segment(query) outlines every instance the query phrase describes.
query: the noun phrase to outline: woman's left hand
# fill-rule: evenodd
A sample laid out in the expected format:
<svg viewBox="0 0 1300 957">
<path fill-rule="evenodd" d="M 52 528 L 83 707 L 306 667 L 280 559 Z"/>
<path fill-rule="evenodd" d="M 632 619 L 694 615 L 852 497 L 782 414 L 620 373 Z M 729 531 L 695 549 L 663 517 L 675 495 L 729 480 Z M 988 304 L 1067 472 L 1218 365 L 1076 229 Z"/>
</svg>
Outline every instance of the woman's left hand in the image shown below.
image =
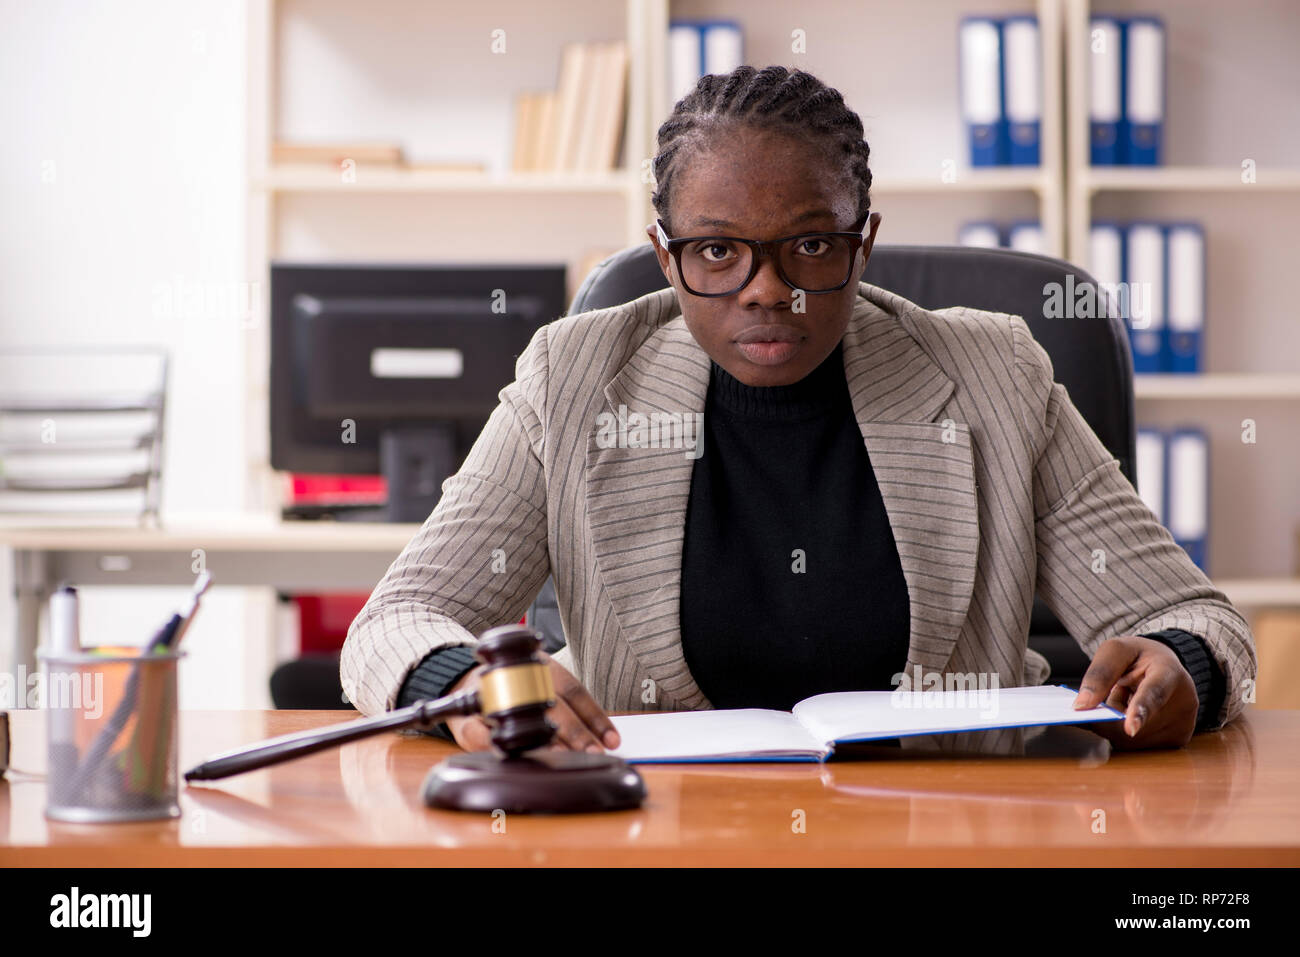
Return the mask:
<svg viewBox="0 0 1300 957">
<path fill-rule="evenodd" d="M 1114 749 L 1177 748 L 1188 744 L 1194 732 L 1199 703 L 1194 681 L 1170 647 L 1154 639 L 1131 635 L 1108 639 L 1100 646 L 1083 679 L 1075 704 L 1076 710 L 1095 707 L 1102 702 L 1127 714 L 1123 721 L 1087 723 L 1082 726 L 1108 739 Z"/>
</svg>

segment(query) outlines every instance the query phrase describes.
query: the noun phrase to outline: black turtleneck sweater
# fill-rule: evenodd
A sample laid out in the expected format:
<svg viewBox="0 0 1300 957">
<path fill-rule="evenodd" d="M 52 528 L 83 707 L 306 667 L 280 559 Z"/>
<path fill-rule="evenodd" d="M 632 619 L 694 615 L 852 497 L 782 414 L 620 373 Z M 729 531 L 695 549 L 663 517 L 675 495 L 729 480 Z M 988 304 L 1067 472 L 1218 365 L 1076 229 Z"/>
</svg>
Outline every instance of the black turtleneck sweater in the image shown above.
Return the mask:
<svg viewBox="0 0 1300 957">
<path fill-rule="evenodd" d="M 843 367 L 841 345 L 816 370 L 794 385 L 766 388 L 745 386 L 713 362 L 704 415 L 704 452 L 694 463 L 683 547 L 680 622 L 683 649 L 690 672 L 709 701 L 717 708 L 761 707 L 788 710 L 805 696 L 839 690 L 892 690 L 891 677 L 905 668 L 909 631 L 909 594 L 881 495 L 852 407 Z M 1198 731 L 1213 720 L 1224 698 L 1223 677 L 1202 638 L 1174 629 L 1145 635 L 1171 646 L 1195 682 L 1199 701 Z M 410 672 L 398 694 L 398 707 L 445 694 L 475 663 L 470 648 L 457 646 L 433 651 Z M 449 738 L 445 723 L 432 732 Z"/>
<path fill-rule="evenodd" d="M 908 590 L 881 494 L 850 401 L 839 346 L 817 369 L 792 386 L 748 387 L 713 362 L 704 416 L 704 452 L 694 463 L 683 552 L 680 620 L 683 648 L 690 671 L 706 697 L 717 708 L 757 707 L 788 710 L 802 698 L 827 691 L 892 690 L 891 677 L 905 669 L 909 632 Z"/>
</svg>

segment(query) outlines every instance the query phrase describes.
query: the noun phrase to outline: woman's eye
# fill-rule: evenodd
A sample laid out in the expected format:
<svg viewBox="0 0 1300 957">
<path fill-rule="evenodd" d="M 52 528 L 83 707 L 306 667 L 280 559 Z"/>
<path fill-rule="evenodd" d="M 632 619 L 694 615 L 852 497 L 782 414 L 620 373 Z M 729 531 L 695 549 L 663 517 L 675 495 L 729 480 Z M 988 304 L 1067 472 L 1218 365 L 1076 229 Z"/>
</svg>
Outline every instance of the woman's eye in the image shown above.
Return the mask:
<svg viewBox="0 0 1300 957">
<path fill-rule="evenodd" d="M 725 260 L 731 255 L 732 251 L 729 245 L 721 243 L 703 243 L 696 252 L 703 257 L 706 261 L 713 262 L 720 262 Z"/>
</svg>

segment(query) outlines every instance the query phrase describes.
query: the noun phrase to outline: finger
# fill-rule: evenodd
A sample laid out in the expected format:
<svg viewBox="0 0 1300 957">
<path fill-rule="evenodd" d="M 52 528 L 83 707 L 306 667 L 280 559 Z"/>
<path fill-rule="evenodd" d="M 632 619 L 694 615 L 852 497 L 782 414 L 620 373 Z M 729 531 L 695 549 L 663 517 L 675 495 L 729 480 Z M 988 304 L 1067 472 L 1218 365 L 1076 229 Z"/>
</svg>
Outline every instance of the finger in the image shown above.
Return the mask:
<svg viewBox="0 0 1300 957">
<path fill-rule="evenodd" d="M 478 751 L 487 750 L 492 747 L 491 734 L 491 729 L 484 719 L 476 715 L 458 717 L 448 720 L 448 727 L 457 743 L 466 751 Z"/>
<path fill-rule="evenodd" d="M 1138 657 L 1139 649 L 1133 645 L 1120 639 L 1110 639 L 1102 644 L 1089 666 L 1081 682 L 1080 689 L 1073 706 L 1077 710 L 1094 708 L 1107 698 L 1115 684 Z"/>
<path fill-rule="evenodd" d="M 557 695 L 565 702 L 580 721 L 589 729 L 595 742 L 611 749 L 619 746 L 620 740 L 613 723 L 583 685 L 570 673 L 560 665 L 552 663 Z"/>
<path fill-rule="evenodd" d="M 603 750 L 598 740 L 583 720 L 561 698 L 553 708 L 548 711 L 548 716 L 557 728 L 555 741 L 575 751 L 590 751 L 598 754 Z"/>
<path fill-rule="evenodd" d="M 1152 715 L 1158 714 L 1168 702 L 1176 684 L 1177 674 L 1167 667 L 1150 669 L 1131 697 L 1127 707 L 1124 728 L 1131 737 L 1137 735 Z"/>
<path fill-rule="evenodd" d="M 1121 681 L 1117 682 L 1106 701 L 1108 706 L 1118 711 L 1124 712 L 1133 693 L 1133 689 L 1127 684 L 1125 680 L 1121 679 Z"/>
</svg>

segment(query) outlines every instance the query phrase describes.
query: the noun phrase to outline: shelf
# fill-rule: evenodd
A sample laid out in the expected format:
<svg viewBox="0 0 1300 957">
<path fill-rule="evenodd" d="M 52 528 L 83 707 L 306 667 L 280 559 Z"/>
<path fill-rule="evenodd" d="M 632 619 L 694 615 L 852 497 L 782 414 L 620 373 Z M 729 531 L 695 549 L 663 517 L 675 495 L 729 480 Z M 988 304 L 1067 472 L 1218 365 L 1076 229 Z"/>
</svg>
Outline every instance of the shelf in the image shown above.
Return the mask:
<svg viewBox="0 0 1300 957">
<path fill-rule="evenodd" d="M 1214 580 L 1214 585 L 1222 591 L 1234 605 L 1247 608 L 1278 607 L 1300 607 L 1300 578 L 1263 578 L 1259 579 L 1232 579 Z"/>
<path fill-rule="evenodd" d="M 343 182 L 339 171 L 325 166 L 283 166 L 271 168 L 252 178 L 252 187 L 258 190 L 281 193 L 363 192 L 491 193 L 586 193 L 624 195 L 638 181 L 626 170 L 582 173 L 548 173 L 514 172 L 503 175 L 404 168 L 367 167 L 358 164 L 355 182 Z"/>
<path fill-rule="evenodd" d="M 1300 374 L 1246 374 L 1240 373 L 1212 374 L 1142 374 L 1134 376 L 1135 396 L 1138 400 L 1176 400 L 1199 399 L 1225 400 L 1248 399 L 1300 399 Z"/>
<path fill-rule="evenodd" d="M 1047 177 L 1040 167 L 998 167 L 983 169 L 964 168 L 957 170 L 954 182 L 944 182 L 938 175 L 923 177 L 912 175 L 894 175 L 886 171 L 873 170 L 872 192 L 882 194 L 965 192 L 1010 191 L 1044 192 L 1047 186 Z"/>
<path fill-rule="evenodd" d="M 1300 168 L 1263 167 L 1256 169 L 1256 183 L 1242 183 L 1240 168 L 1230 167 L 1089 167 L 1079 172 L 1079 186 L 1089 192 L 1106 191 L 1197 191 L 1208 190 L 1248 192 L 1253 191 L 1300 191 Z"/>
</svg>

